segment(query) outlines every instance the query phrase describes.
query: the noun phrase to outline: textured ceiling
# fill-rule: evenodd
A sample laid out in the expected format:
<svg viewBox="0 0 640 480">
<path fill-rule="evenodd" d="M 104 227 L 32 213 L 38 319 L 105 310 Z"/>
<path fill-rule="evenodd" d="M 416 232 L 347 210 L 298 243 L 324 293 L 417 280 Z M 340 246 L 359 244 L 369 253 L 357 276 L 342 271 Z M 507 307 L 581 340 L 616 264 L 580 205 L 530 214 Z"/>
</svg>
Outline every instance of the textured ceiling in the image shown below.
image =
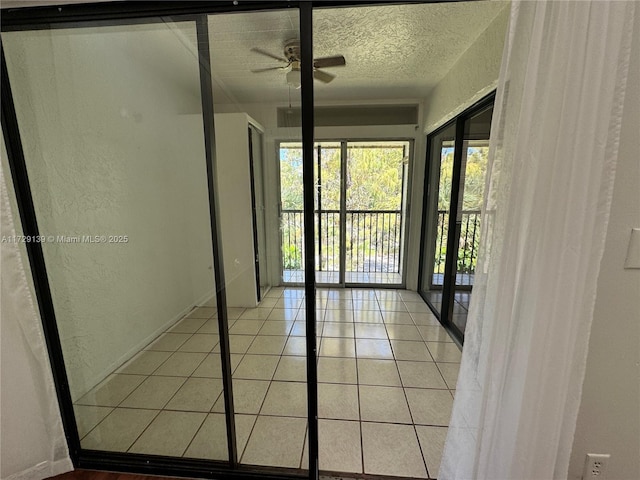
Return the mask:
<svg viewBox="0 0 640 480">
<path fill-rule="evenodd" d="M 424 98 L 506 5 L 504 1 L 476 1 L 429 4 L 393 5 L 314 9 L 314 53 L 316 58 L 341 54 L 346 58 L 346 66 L 325 69 L 338 77 L 329 84 L 315 83 L 315 99 L 323 101 L 373 101 L 416 98 Z M 289 10 L 210 15 L 209 22 L 215 103 L 222 104 L 275 102 L 286 104 L 289 92 L 282 70 L 257 74 L 251 73 L 252 69 L 276 66 L 278 62 L 251 51 L 251 47 L 259 47 L 281 57 L 286 40 L 299 38 L 299 11 L 293 8 Z M 173 85 L 182 111 L 199 109 L 199 83 L 192 67 L 197 60 L 194 22 L 149 26 L 122 27 L 126 29 L 148 29 L 151 40 L 157 35 L 159 40 L 141 45 L 130 45 L 123 55 Z M 292 103 L 299 104 L 299 90 L 291 90 Z M 175 35 L 167 38 L 160 33 L 171 29 Z M 88 27 L 87 34 L 95 34 L 96 28 Z M 6 8 L 10 2 L 2 0 L 2 6 Z"/>
<path fill-rule="evenodd" d="M 361 7 L 320 9 L 314 10 L 314 55 L 319 57 L 343 54 L 346 59 L 347 66 L 326 69 L 338 77 L 330 84 L 325 85 L 315 81 L 315 99 L 329 101 L 394 99 L 424 97 L 443 76 L 505 6 L 505 2 L 483 1 L 477 2 L 373 6 Z M 251 47 L 259 47 L 281 57 L 285 40 L 299 37 L 298 10 L 291 9 L 286 11 L 231 14 L 209 16 L 212 64 L 216 86 L 216 102 L 223 103 L 283 102 L 287 100 L 288 91 L 283 72 L 275 71 L 257 74 L 251 73 L 252 69 L 276 66 L 278 62 L 251 51 Z"/>
</svg>

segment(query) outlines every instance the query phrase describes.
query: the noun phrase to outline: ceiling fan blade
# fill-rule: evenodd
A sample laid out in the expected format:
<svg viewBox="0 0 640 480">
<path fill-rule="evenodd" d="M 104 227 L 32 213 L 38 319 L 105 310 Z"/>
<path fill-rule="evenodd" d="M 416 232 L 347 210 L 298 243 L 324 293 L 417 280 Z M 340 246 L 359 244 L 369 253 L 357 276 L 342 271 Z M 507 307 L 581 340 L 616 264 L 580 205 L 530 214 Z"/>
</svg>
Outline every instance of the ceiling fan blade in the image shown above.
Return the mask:
<svg viewBox="0 0 640 480">
<path fill-rule="evenodd" d="M 256 47 L 252 47 L 254 48 L 251 48 L 251 51 L 258 53 L 284 63 L 289 63 L 289 61 L 288 60 L 281 57 L 279 57 L 266 51 Z"/>
<path fill-rule="evenodd" d="M 337 56 L 327 57 L 314 59 L 314 67 L 317 68 L 333 67 L 338 66 L 342 66 L 346 65 L 346 61 L 343 55 L 339 55 Z"/>
<path fill-rule="evenodd" d="M 256 69 L 251 70 L 252 73 L 259 73 L 276 70 L 286 70 L 286 66 L 284 67 L 270 67 L 266 68 Z"/>
<path fill-rule="evenodd" d="M 317 70 L 314 70 L 314 78 L 324 83 L 330 83 L 336 76 L 320 70 L 315 69 Z"/>
</svg>

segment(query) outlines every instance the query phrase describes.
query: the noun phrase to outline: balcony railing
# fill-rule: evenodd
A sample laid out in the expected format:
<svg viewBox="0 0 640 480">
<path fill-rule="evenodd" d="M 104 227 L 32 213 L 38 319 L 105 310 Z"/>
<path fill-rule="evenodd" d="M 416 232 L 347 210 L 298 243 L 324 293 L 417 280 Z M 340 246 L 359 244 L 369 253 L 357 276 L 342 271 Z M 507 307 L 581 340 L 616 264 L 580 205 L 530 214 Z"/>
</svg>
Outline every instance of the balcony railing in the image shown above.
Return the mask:
<svg viewBox="0 0 640 480">
<path fill-rule="evenodd" d="M 462 211 L 460 238 L 459 243 L 457 263 L 457 274 L 473 275 L 475 272 L 480 233 L 480 211 Z M 449 221 L 449 215 L 448 210 L 438 210 L 438 220 L 436 232 L 436 241 L 434 271 L 434 278 L 438 278 L 444 271 L 445 266 Z"/>
<path fill-rule="evenodd" d="M 346 210 L 345 215 L 345 272 L 380 273 L 400 273 L 400 255 L 402 240 L 402 212 L 398 210 Z M 336 210 L 315 211 L 315 231 L 317 236 L 315 244 L 316 264 L 316 271 L 338 272 L 340 265 L 340 212 Z M 283 270 L 302 270 L 304 261 L 303 210 L 282 210 L 281 222 L 283 263 Z"/>
</svg>

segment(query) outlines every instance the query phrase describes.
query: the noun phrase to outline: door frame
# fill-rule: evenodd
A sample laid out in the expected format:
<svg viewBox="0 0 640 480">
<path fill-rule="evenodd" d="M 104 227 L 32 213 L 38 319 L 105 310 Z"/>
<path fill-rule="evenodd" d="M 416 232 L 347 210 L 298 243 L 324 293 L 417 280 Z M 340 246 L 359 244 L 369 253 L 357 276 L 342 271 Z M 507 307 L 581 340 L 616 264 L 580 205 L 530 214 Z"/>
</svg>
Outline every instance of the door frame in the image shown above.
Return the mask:
<svg viewBox="0 0 640 480">
<path fill-rule="evenodd" d="M 340 165 L 341 186 L 340 203 L 340 230 L 339 281 L 335 283 L 317 283 L 317 286 L 324 288 L 368 288 L 391 289 L 406 289 L 407 251 L 409 247 L 412 177 L 415 147 L 415 139 L 408 137 L 387 137 L 371 138 L 349 137 L 337 138 L 329 137 L 320 139 L 316 138 L 314 142 L 314 150 L 317 144 L 328 143 L 339 143 L 341 152 Z M 400 228 L 400 252 L 401 284 L 346 282 L 346 249 L 342 247 L 346 246 L 346 196 L 347 186 L 345 181 L 348 167 L 348 143 L 368 142 L 375 143 L 384 141 L 395 142 L 407 142 L 407 156 L 410 162 L 403 166 L 404 175 L 402 181 L 401 204 L 402 220 Z M 282 215 L 281 190 L 280 151 L 280 145 L 284 143 L 301 143 L 294 140 L 274 139 L 277 182 L 278 204 L 278 217 L 280 220 Z M 283 285 L 294 287 L 298 287 L 304 284 L 299 282 L 283 282 L 283 266 L 282 237 L 278 231 L 279 280 Z"/>
<path fill-rule="evenodd" d="M 455 283 L 457 252 L 456 246 L 459 241 L 459 226 L 457 220 L 463 152 L 465 123 L 475 115 L 495 103 L 496 91 L 494 90 L 450 120 L 427 135 L 427 142 L 422 209 L 422 220 L 420 240 L 420 256 L 418 274 L 418 292 L 442 325 L 461 346 L 464 342 L 464 333 L 451 321 L 455 290 L 458 288 Z M 430 209 L 429 194 L 435 186 L 435 179 L 430 176 L 430 161 L 434 149 L 433 141 L 436 136 L 455 125 L 454 155 L 451 196 L 449 207 L 448 232 L 454 232 L 454 236 L 447 234 L 447 250 L 443 285 L 433 290 L 442 290 L 442 303 L 440 311 L 435 307 L 430 299 L 424 292 L 424 271 L 432 268 L 434 250 L 430 247 L 424 248 L 427 237 L 435 236 L 437 217 L 433 217 L 429 223 L 429 215 Z M 432 275 L 429 279 L 429 286 L 433 288 Z M 472 287 L 465 287 L 461 290 L 472 291 Z"/>
<path fill-rule="evenodd" d="M 82 449 L 79 436 L 43 251 L 41 243 L 25 243 L 53 376 L 57 399 L 71 459 L 75 468 L 124 471 L 156 475 L 210 478 L 253 479 L 318 479 L 317 367 L 315 305 L 315 282 L 312 277 L 305 282 L 306 316 L 308 425 L 309 433 L 308 448 L 309 470 L 242 465 L 238 464 L 225 284 L 216 169 L 213 90 L 210 63 L 208 15 L 252 11 L 299 9 L 300 18 L 301 59 L 312 59 L 312 2 L 244 2 L 235 6 L 229 2 L 174 2 L 158 3 L 103 3 L 62 6 L 37 6 L 2 11 L 1 26 L 3 32 L 152 24 L 166 22 L 190 22 L 196 28 L 205 157 L 209 197 L 212 250 L 218 312 L 228 454 L 229 461 L 210 460 Z M 26 165 L 21 135 L 6 63 L 3 41 L 0 37 L 2 117 L 2 129 L 22 227 L 25 236 L 40 237 Z M 302 62 L 302 145 L 313 145 L 314 126 L 313 117 L 313 61 Z M 306 171 L 303 185 L 307 197 L 309 179 Z M 304 259 L 313 271 L 315 261 L 312 257 Z M 303 162 L 307 168 L 309 161 L 308 151 L 303 152 Z M 313 238 L 313 225 L 305 224 L 305 229 Z"/>
<path fill-rule="evenodd" d="M 256 290 L 256 296 L 258 303 L 262 300 L 262 284 L 265 278 L 268 278 L 268 265 L 266 261 L 266 250 L 267 246 L 266 237 L 266 222 L 264 208 L 264 154 L 263 139 L 264 131 L 253 123 L 249 123 L 248 128 L 250 185 L 252 212 L 253 240 L 255 260 Z M 256 187 L 256 181 L 260 186 L 259 192 L 262 194 L 260 212 L 256 199 L 259 193 Z M 260 145 L 257 150 L 254 140 L 254 133 L 257 137 Z M 262 229 L 259 228 L 260 223 L 257 219 L 262 215 Z M 260 158 L 255 159 L 256 150 L 260 151 Z M 260 164 L 260 168 L 256 169 L 256 161 Z M 264 254 L 261 258 L 261 249 Z"/>
</svg>

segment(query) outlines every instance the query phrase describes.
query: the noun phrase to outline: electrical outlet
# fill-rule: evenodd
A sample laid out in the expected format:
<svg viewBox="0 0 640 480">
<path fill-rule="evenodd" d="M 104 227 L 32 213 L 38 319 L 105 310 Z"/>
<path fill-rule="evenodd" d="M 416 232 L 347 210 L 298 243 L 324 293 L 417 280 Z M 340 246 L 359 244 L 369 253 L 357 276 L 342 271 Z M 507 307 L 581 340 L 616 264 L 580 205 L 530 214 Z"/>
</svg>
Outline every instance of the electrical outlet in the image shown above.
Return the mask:
<svg viewBox="0 0 640 480">
<path fill-rule="evenodd" d="M 606 475 L 607 465 L 610 458 L 610 454 L 587 454 L 584 466 L 584 468 L 582 480 L 606 480 Z"/>
</svg>

